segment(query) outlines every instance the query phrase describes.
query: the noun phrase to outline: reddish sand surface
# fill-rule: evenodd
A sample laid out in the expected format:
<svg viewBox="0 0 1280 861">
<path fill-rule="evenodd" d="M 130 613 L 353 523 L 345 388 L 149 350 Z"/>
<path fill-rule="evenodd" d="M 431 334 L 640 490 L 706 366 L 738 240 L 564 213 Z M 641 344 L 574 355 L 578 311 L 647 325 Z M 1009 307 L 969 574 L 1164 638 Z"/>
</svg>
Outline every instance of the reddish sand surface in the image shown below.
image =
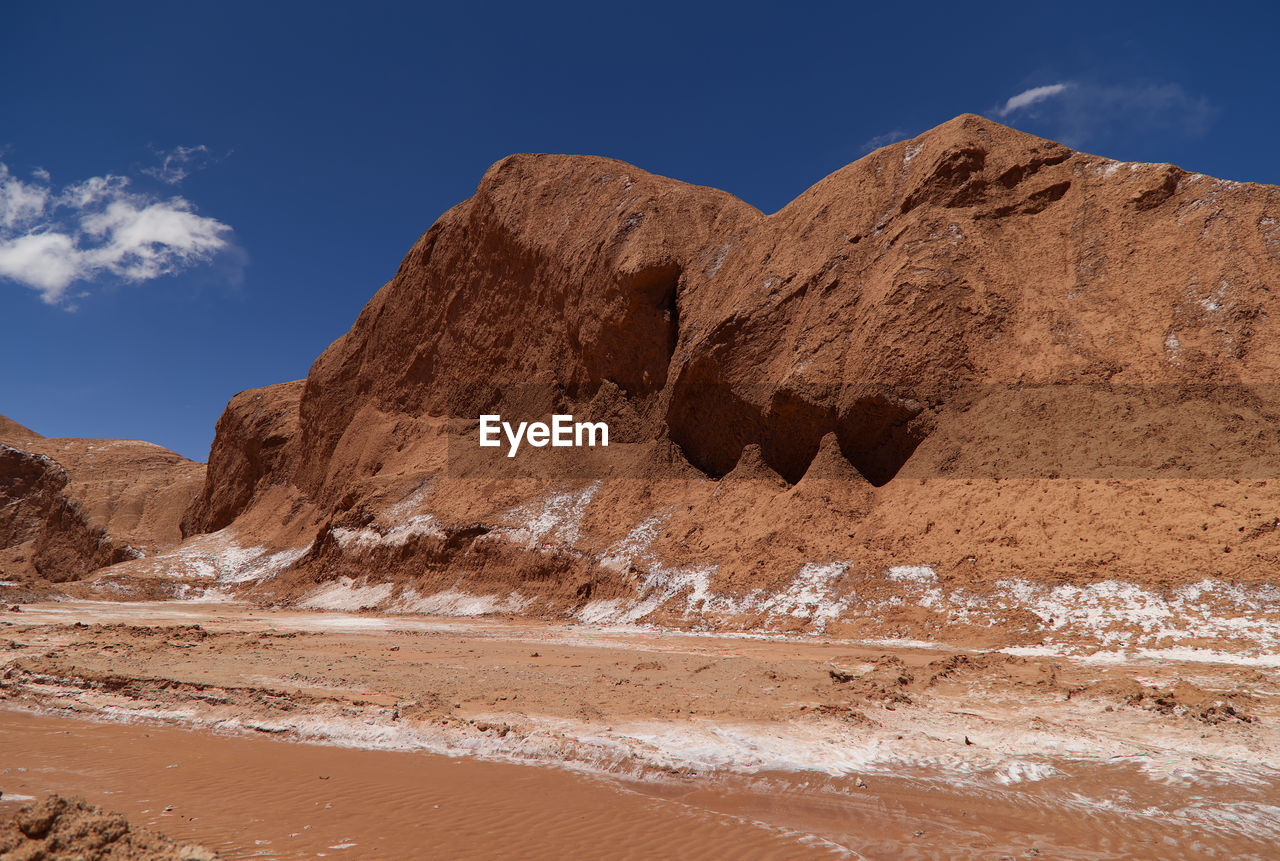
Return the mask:
<svg viewBox="0 0 1280 861">
<path fill-rule="evenodd" d="M 200 841 L 227 858 L 551 858 L 608 856 L 638 858 L 702 857 L 803 858 L 811 851 L 795 835 L 701 808 L 629 792 L 612 782 L 558 770 L 411 753 L 328 748 L 251 738 L 206 735 L 157 726 L 117 725 L 5 712 L 0 723 L 1 778 L 14 794 L 36 795 L 55 785 L 74 784 L 80 794 L 180 838 Z"/>
<path fill-rule="evenodd" d="M 1280 746 L 1275 729 L 1280 696 L 1275 669 L 1199 661 L 1083 660 L 961 650 L 936 644 L 723 636 L 508 621 L 283 611 L 205 602 L 66 602 L 28 605 L 3 619 L 0 727 L 0 789 L 7 795 L 76 794 L 178 840 L 200 842 L 233 857 L 622 857 L 1111 858 L 1268 858 L 1280 834 Z"/>
</svg>

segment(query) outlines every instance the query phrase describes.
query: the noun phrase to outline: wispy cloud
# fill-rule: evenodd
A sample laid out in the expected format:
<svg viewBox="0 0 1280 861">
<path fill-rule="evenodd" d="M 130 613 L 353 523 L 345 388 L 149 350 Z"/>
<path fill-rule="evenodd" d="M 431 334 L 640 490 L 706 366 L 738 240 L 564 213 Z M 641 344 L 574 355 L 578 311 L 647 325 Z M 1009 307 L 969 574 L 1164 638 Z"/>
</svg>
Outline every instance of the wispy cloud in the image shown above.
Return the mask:
<svg viewBox="0 0 1280 861">
<path fill-rule="evenodd" d="M 1028 89 L 1008 99 L 1003 106 L 997 113 L 1001 116 L 1006 116 L 1016 111 L 1044 101 L 1062 93 L 1071 88 L 1072 84 L 1068 83 L 1057 83 L 1049 85 L 1041 86 Z"/>
<path fill-rule="evenodd" d="M 193 172 L 206 166 L 210 159 L 210 151 L 204 144 L 191 147 L 179 146 L 167 151 L 153 151 L 160 160 L 159 165 L 144 169 L 142 173 L 153 177 L 167 184 L 177 185 Z"/>
<path fill-rule="evenodd" d="M 1153 132 L 1195 135 L 1204 132 L 1217 112 L 1206 98 L 1195 96 L 1176 83 L 1143 80 L 1115 83 L 1066 80 L 1025 89 L 992 109 L 996 116 L 1034 127 L 1038 131 L 1076 147 L 1093 140 L 1120 140 L 1131 135 Z"/>
<path fill-rule="evenodd" d="M 197 214 L 192 203 L 181 197 L 162 198 L 133 190 L 129 178 L 115 175 L 97 176 L 58 189 L 47 171 L 36 169 L 26 181 L 12 174 L 8 166 L 0 162 L 0 277 L 36 290 L 46 303 L 68 305 L 70 286 L 109 276 L 136 283 L 174 274 L 210 260 L 230 247 L 231 227 L 214 219 Z"/>
<path fill-rule="evenodd" d="M 873 137 L 864 142 L 860 148 L 860 154 L 864 155 L 880 148 L 905 139 L 909 136 L 909 133 L 899 128 L 895 128 L 891 130 Z"/>
</svg>

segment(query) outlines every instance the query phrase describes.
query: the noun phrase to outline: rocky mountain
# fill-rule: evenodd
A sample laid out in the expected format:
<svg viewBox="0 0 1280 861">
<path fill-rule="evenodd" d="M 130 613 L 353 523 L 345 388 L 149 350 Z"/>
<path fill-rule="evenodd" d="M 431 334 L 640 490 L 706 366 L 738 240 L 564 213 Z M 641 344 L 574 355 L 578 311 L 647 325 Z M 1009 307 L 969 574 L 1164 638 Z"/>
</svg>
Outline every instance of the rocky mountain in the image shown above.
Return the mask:
<svg viewBox="0 0 1280 861">
<path fill-rule="evenodd" d="M 220 420 L 202 493 L 182 518 L 186 549 L 107 569 L 118 580 L 198 572 L 197 555 L 227 582 L 271 600 L 418 611 L 576 614 L 581 619 L 833 630 L 854 623 L 890 632 L 984 627 L 974 595 L 1034 636 L 1053 618 L 1007 596 L 1064 584 L 1129 583 L 1146 590 L 1272 581 L 1280 559 L 1277 417 L 1279 413 L 1280 189 L 1214 179 L 1165 164 L 1116 163 L 965 114 L 916 138 L 877 151 L 825 178 L 778 212 L 767 215 L 726 193 L 653 175 L 622 162 L 587 156 L 513 155 L 490 168 L 472 197 L 440 216 L 346 333 L 317 359 L 306 380 L 238 394 Z M 609 449 L 536 449 L 515 458 L 477 445 L 480 414 L 544 421 L 555 412 L 610 424 Z"/>
</svg>

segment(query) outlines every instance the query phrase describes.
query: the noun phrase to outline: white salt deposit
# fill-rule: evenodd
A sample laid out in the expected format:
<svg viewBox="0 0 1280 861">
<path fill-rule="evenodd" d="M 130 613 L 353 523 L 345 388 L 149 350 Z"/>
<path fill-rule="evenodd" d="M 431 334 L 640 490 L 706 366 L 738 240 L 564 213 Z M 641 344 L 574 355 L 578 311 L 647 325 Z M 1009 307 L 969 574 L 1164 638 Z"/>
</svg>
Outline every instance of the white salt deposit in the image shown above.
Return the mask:
<svg viewBox="0 0 1280 861">
<path fill-rule="evenodd" d="M 486 538 L 504 540 L 531 549 L 556 549 L 571 548 L 581 538 L 580 527 L 586 509 L 603 484 L 598 481 L 581 490 L 555 493 L 539 501 L 513 509 L 502 518 L 508 525 L 492 531 Z"/>
<path fill-rule="evenodd" d="M 392 584 L 358 585 L 349 577 L 344 577 L 322 586 L 299 602 L 299 606 L 312 609 L 351 611 L 375 608 L 389 598 L 393 588 Z"/>
<path fill-rule="evenodd" d="M 823 564 L 810 563 L 803 566 L 792 581 L 785 588 L 757 604 L 753 601 L 743 602 L 746 607 L 753 610 L 758 609 L 767 614 L 785 614 L 793 617 L 813 620 L 815 631 L 823 631 L 828 621 L 839 618 L 844 612 L 853 596 L 852 590 L 842 594 L 834 591 L 834 583 L 847 573 L 852 564 L 843 561 Z"/>
<path fill-rule="evenodd" d="M 273 550 L 264 546 L 242 544 L 235 529 L 229 527 L 220 531 L 191 538 L 180 545 L 143 561 L 147 571 L 154 571 L 171 578 L 211 580 L 220 585 L 232 585 L 270 579 L 298 560 L 306 551 L 306 547 L 282 550 Z"/>
<path fill-rule="evenodd" d="M 524 609 L 531 601 L 514 591 L 505 596 L 495 595 L 477 595 L 451 589 L 428 595 L 419 595 L 414 589 L 405 589 L 397 599 L 386 608 L 388 612 L 396 613 L 461 617 L 473 617 L 501 613 L 517 613 Z"/>
<path fill-rule="evenodd" d="M 904 177 L 911 163 L 920 152 L 924 144 L 919 143 L 917 144 L 909 144 L 905 146 L 901 170 Z"/>
<path fill-rule="evenodd" d="M 919 565 L 891 566 L 886 572 L 886 577 L 892 581 L 902 583 L 909 583 L 922 586 L 933 586 L 937 581 L 937 574 L 931 567 Z"/>
<path fill-rule="evenodd" d="M 339 527 L 333 528 L 332 533 L 341 548 L 350 551 L 365 551 L 384 546 L 397 547 L 405 545 L 410 539 L 421 536 L 443 539 L 445 535 L 436 518 L 429 514 L 414 516 L 385 531 L 381 531 L 371 526 L 355 529 Z"/>
</svg>

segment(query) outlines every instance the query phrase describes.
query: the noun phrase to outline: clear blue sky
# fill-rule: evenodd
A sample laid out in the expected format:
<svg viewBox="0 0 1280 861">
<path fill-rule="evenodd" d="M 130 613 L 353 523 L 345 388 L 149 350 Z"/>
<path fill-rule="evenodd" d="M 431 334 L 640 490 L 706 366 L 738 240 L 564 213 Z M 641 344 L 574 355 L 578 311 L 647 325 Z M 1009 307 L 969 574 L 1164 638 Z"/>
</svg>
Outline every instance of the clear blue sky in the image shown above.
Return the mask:
<svg viewBox="0 0 1280 861">
<path fill-rule="evenodd" d="M 0 412 L 49 436 L 141 437 L 203 461 L 224 402 L 238 390 L 298 378 L 390 276 L 413 241 L 446 209 L 470 195 L 487 165 L 517 150 L 611 155 L 682 180 L 723 188 L 769 212 L 876 144 L 908 137 L 968 110 L 1120 160 L 1167 161 L 1228 179 L 1280 183 L 1280 102 L 1276 62 L 1280 15 L 1273 3 L 915 3 L 907 5 L 699 3 L 672 4 L 178 3 L 10 3 L 0 13 L 0 354 Z"/>
</svg>

